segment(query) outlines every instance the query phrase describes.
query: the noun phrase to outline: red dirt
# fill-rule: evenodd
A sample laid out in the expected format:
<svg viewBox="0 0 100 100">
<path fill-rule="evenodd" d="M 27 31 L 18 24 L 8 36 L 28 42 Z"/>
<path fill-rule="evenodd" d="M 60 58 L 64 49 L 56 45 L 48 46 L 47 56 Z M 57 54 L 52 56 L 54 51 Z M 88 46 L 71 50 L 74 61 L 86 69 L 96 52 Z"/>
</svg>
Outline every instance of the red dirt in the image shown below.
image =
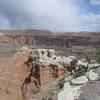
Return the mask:
<svg viewBox="0 0 100 100">
<path fill-rule="evenodd" d="M 25 54 L 21 55 L 13 58 L 11 59 L 13 60 L 9 59 L 9 65 L 7 65 L 7 66 L 1 74 L 0 72 L 0 99 L 3 100 L 23 100 L 21 87 L 24 79 L 26 77 L 27 73 L 25 69 L 26 66 L 25 65 L 23 62 L 27 60 L 27 56 L 28 56 L 27 54 L 23 55 Z"/>
</svg>

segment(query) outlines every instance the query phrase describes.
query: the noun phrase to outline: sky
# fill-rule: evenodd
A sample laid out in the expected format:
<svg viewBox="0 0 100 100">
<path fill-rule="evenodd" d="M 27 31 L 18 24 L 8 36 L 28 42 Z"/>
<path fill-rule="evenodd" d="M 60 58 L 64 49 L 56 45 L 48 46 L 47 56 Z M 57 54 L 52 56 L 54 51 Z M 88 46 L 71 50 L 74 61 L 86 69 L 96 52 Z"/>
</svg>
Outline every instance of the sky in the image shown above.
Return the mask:
<svg viewBox="0 0 100 100">
<path fill-rule="evenodd" d="M 100 32 L 100 0 L 0 0 L 0 29 L 3 30 L 12 30 L 19 29 L 17 30 L 26 29 L 35 29 L 48 30 L 56 32 L 74 32 L 85 31 L 89 31 Z"/>
</svg>

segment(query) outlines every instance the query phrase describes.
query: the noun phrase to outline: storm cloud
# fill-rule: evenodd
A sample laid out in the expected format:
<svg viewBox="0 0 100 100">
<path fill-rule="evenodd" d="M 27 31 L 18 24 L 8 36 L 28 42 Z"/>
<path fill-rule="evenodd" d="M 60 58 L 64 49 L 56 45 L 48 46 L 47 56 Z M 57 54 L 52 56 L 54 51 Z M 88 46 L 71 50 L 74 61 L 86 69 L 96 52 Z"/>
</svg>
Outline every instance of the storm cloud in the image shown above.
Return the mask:
<svg viewBox="0 0 100 100">
<path fill-rule="evenodd" d="M 81 28 L 79 27 L 81 26 L 83 22 L 82 22 L 84 18 L 79 15 L 80 12 L 82 12 L 80 8 L 79 7 L 75 2 L 71 2 L 74 0 L 1 0 L 0 3 L 0 29 L 44 29 L 52 31 L 80 31 Z M 81 1 L 83 0 L 79 0 L 77 1 Z M 84 27 L 83 28 L 84 30 Z"/>
<path fill-rule="evenodd" d="M 5 28 L 10 29 L 8 28 L 15 29 L 47 29 L 53 31 L 65 31 L 63 30 L 71 31 L 73 28 L 75 31 L 75 26 L 79 25 L 79 20 L 75 20 L 78 19 L 78 15 L 77 17 L 78 12 L 77 7 L 72 4 L 71 1 L 72 0 L 3 0 L 1 1 L 0 2 L 0 13 L 2 17 L 0 17 L 0 29 L 4 27 Z"/>
</svg>

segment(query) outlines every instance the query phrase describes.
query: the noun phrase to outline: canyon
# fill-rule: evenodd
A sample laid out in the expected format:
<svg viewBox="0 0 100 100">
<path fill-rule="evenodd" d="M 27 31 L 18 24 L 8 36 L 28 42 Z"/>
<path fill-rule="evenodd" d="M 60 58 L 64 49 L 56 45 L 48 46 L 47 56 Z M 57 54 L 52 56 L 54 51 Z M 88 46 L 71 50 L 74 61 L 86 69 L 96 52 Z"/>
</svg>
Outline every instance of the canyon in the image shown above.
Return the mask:
<svg viewBox="0 0 100 100">
<path fill-rule="evenodd" d="M 52 49 L 29 49 L 27 48 L 26 50 L 25 47 L 23 49 L 21 49 L 15 53 L 13 57 L 8 60 L 9 63 L 6 64 L 5 67 L 0 67 L 0 98 L 1 100 L 10 100 L 13 99 L 13 100 L 42 100 L 43 98 L 47 100 L 49 100 L 48 96 L 49 97 L 50 94 L 47 95 L 47 96 L 45 96 L 46 93 L 49 93 L 49 90 L 48 87 L 50 88 L 50 85 L 52 85 L 53 86 L 54 82 L 57 82 L 56 85 L 54 85 L 56 89 L 54 89 L 54 86 L 51 92 L 52 92 L 50 98 L 53 96 L 54 96 L 55 91 L 57 93 L 60 91 L 60 89 L 62 88 L 64 83 L 66 83 L 66 81 L 64 81 L 64 77 L 67 81 L 70 82 L 70 79 L 72 83 L 77 85 L 84 84 L 84 81 L 85 83 L 88 82 L 88 79 L 86 78 L 86 76 L 89 77 L 89 79 L 91 79 L 91 81 L 96 79 L 98 75 L 97 74 L 93 74 L 91 77 L 91 72 L 90 71 L 92 68 L 94 69 L 100 67 L 100 64 L 96 63 L 95 60 L 92 61 L 91 59 L 91 62 L 89 62 L 86 59 L 78 59 L 75 57 L 74 56 L 68 56 L 67 58 L 66 56 L 61 56 L 60 55 L 58 56 L 55 54 L 55 50 Z M 82 77 L 82 80 L 77 79 L 77 77 L 83 76 L 82 75 L 85 75 L 84 77 Z M 36 97 L 40 93 L 42 94 L 39 97 Z M 73 78 L 67 78 L 73 75 Z M 45 90 L 45 91 L 43 96 L 42 92 Z M 52 100 L 57 100 L 58 97 Z M 88 73 L 85 75 L 85 73 Z M 92 73 L 94 73 L 93 71 Z M 89 74 L 89 76 L 88 75 Z M 85 79 L 84 78 L 85 77 Z M 57 94 L 56 95 L 57 96 Z"/>
<path fill-rule="evenodd" d="M 86 46 L 91 45 L 99 45 L 100 43 L 100 39 L 99 32 L 68 32 L 62 33 L 52 32 L 45 30 L 17 30 L 13 31 L 15 30 L 10 30 L 6 31 L 2 30 L 1 32 L 0 30 L 0 41 L 12 43 L 26 44 L 31 45 L 37 45 L 41 44 L 39 45 L 45 44 L 45 46 L 55 46 L 65 48 L 69 48 L 73 46 L 74 45 L 82 45 Z"/>
<path fill-rule="evenodd" d="M 84 57 L 89 55 L 89 58 L 95 57 L 96 49 L 95 49 L 89 46 L 99 46 L 100 44 L 100 39 L 99 32 L 66 32 L 64 33 L 52 32 L 45 30 L 11 30 L 4 31 L 6 30 L 1 30 L 0 33 L 0 100 L 49 100 L 52 96 L 53 100 L 57 100 L 58 99 L 57 95 L 62 89 L 64 82 L 64 77 L 72 74 L 74 69 L 74 67 L 67 61 L 74 59 L 78 59 L 85 58 L 87 57 Z M 48 95 L 50 95 L 50 98 L 48 98 Z M 84 46 L 88 46 L 88 48 L 86 47 Z M 48 92 L 51 91 L 51 93 Z"/>
<path fill-rule="evenodd" d="M 36 52 L 28 51 L 30 52 L 24 52 L 20 51 L 22 52 L 18 52 L 10 59 L 8 64 L 2 69 L 2 67 L 0 67 L 0 99 L 5 100 L 12 100 L 10 99 L 17 100 L 29 100 L 31 98 L 40 91 L 44 88 L 45 89 L 47 85 L 48 85 L 54 81 L 58 78 L 64 75 L 69 73 L 68 69 L 63 67 L 58 69 L 57 66 L 53 67 L 49 65 L 44 65 L 44 67 L 41 67 L 41 66 L 37 64 L 33 65 L 32 63 L 32 59 L 28 57 L 32 57 L 30 56 L 35 55 Z"/>
</svg>

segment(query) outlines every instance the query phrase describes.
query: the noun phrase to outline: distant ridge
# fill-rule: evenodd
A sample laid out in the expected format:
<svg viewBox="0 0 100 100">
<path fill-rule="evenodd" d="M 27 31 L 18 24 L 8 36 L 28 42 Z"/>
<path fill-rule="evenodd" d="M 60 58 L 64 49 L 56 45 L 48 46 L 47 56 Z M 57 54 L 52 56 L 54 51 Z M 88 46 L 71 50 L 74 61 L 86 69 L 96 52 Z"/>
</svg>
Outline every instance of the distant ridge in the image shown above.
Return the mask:
<svg viewBox="0 0 100 100">
<path fill-rule="evenodd" d="M 51 34 L 53 33 L 47 30 L 0 30 L 0 33 L 2 33 L 6 35 L 25 35 L 30 34 L 28 35 L 39 34 Z"/>
<path fill-rule="evenodd" d="M 0 34 L 1 33 L 5 35 L 55 35 L 68 36 L 100 36 L 100 32 L 84 32 L 86 31 L 78 32 L 53 32 L 46 30 L 0 30 Z"/>
<path fill-rule="evenodd" d="M 66 32 L 62 33 L 63 35 L 70 36 L 100 36 L 100 32 Z"/>
</svg>

